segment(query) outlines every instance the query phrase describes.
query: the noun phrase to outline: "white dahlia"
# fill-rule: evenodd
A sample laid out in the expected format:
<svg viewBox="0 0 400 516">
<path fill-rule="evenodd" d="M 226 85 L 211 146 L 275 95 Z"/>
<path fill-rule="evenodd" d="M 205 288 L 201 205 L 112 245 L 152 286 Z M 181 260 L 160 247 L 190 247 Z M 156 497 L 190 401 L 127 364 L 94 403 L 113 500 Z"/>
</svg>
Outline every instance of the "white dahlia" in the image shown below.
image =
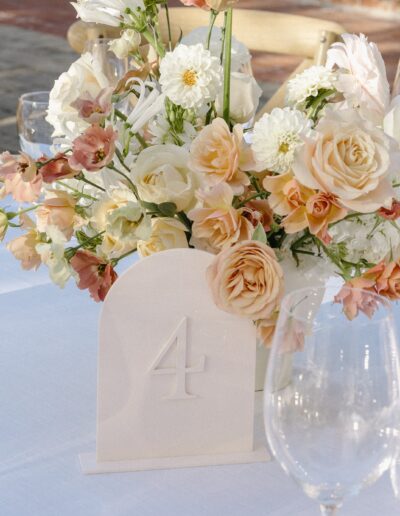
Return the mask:
<svg viewBox="0 0 400 516">
<path fill-rule="evenodd" d="M 287 89 L 287 103 L 296 107 L 302 107 L 307 98 L 312 97 L 317 97 L 320 90 L 325 89 L 327 90 L 335 88 L 336 75 L 334 73 L 323 66 L 312 66 L 294 77 L 288 82 Z"/>
<path fill-rule="evenodd" d="M 202 44 L 187 46 L 182 44 L 177 46 L 173 52 L 168 52 L 160 64 L 160 83 L 162 87 L 162 92 L 175 104 L 181 106 L 186 109 L 199 109 L 208 103 L 215 100 L 219 91 L 222 86 L 223 71 L 218 59 L 211 55 L 210 51 L 206 50 Z"/>
<path fill-rule="evenodd" d="M 303 138 L 312 136 L 312 123 L 302 112 L 288 108 L 275 108 L 270 114 L 266 114 L 255 124 L 252 140 L 252 148 L 258 168 L 266 169 L 273 172 L 280 173 L 286 172 L 291 166 L 294 160 L 296 150 L 304 143 Z"/>
</svg>

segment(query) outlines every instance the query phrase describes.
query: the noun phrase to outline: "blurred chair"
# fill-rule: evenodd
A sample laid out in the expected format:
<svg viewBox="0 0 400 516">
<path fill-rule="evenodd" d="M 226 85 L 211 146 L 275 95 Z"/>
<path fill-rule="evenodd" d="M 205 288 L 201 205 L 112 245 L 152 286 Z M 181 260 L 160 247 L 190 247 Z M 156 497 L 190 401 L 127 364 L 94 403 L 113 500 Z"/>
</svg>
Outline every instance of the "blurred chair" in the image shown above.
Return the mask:
<svg viewBox="0 0 400 516">
<path fill-rule="evenodd" d="M 235 37 L 253 51 L 297 56 L 304 59 L 288 79 L 294 75 L 301 72 L 314 64 L 325 64 L 328 48 L 345 30 L 342 26 L 334 22 L 315 18 L 273 12 L 241 9 L 234 9 L 233 33 Z M 209 19 L 209 13 L 198 9 L 184 7 L 170 8 L 171 29 L 173 44 L 177 43 L 182 34 L 185 35 L 198 27 L 208 25 Z M 119 29 L 77 22 L 69 30 L 68 37 L 71 47 L 82 53 L 86 40 L 98 37 L 118 37 Z M 287 80 L 261 110 L 258 117 L 276 107 L 284 105 L 286 86 Z M 160 26 L 164 41 L 168 41 L 168 32 L 165 11 L 161 11 Z M 221 13 L 216 22 L 217 27 L 223 25 L 223 16 Z"/>
</svg>

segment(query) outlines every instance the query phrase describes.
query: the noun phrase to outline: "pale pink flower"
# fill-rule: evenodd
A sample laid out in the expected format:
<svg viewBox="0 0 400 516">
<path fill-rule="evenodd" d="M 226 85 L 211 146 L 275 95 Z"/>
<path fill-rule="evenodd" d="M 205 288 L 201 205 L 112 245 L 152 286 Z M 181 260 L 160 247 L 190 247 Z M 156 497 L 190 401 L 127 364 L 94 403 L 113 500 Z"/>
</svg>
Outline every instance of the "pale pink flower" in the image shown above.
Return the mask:
<svg viewBox="0 0 400 516">
<path fill-rule="evenodd" d="M 374 292 L 375 282 L 374 280 L 363 277 L 359 277 L 353 279 L 346 283 L 340 291 L 335 297 L 335 302 L 343 304 L 343 310 L 346 316 L 349 320 L 353 320 L 359 313 L 361 311 L 370 318 L 372 317 L 378 305 L 377 303 L 377 299 Z"/>
<path fill-rule="evenodd" d="M 90 124 L 100 124 L 111 112 L 112 105 L 111 103 L 111 99 L 114 88 L 112 86 L 101 90 L 95 98 L 88 92 L 83 93 L 83 95 L 74 101 L 70 106 L 78 110 L 78 116 Z"/>
<path fill-rule="evenodd" d="M 86 130 L 83 134 L 74 140 L 73 145 L 73 153 L 69 160 L 69 165 L 74 169 L 80 170 L 84 169 L 90 172 L 95 172 L 100 170 L 110 163 L 113 158 L 115 150 L 115 142 L 118 136 L 111 125 L 104 129 L 98 125 L 93 125 Z"/>
<path fill-rule="evenodd" d="M 86 250 L 78 250 L 70 262 L 71 266 L 77 273 L 79 277 L 78 288 L 83 290 L 88 289 L 92 298 L 97 302 L 103 301 L 111 287 L 117 279 L 118 277 L 111 264 L 103 261 L 94 254 Z"/>
<path fill-rule="evenodd" d="M 334 43 L 328 51 L 327 64 L 328 69 L 337 68 L 339 72 L 335 86 L 354 107 L 359 107 L 364 115 L 375 123 L 381 123 L 390 103 L 390 88 L 387 78 L 385 64 L 376 44 L 369 42 L 366 36 L 362 34 L 358 35 L 342 34 L 343 43 Z"/>
<path fill-rule="evenodd" d="M 74 228 L 78 221 L 78 217 L 75 211 L 76 201 L 69 193 L 59 190 L 52 190 L 47 192 L 47 197 L 36 211 L 37 223 L 38 231 L 45 232 L 47 226 L 56 226 L 65 236 L 69 240 L 72 236 Z"/>
<path fill-rule="evenodd" d="M 15 258 L 21 262 L 22 268 L 26 270 L 37 269 L 41 263 L 41 258 L 36 250 L 36 246 L 40 243 L 40 235 L 36 229 L 30 229 L 27 233 L 9 242 L 7 245 L 8 250 L 13 254 Z"/>
<path fill-rule="evenodd" d="M 193 6 L 205 9 L 209 9 L 206 1 L 204 0 L 180 0 L 183 5 L 188 6 Z"/>
<path fill-rule="evenodd" d="M 42 183 L 42 177 L 38 170 L 35 162 L 31 157 L 24 153 L 22 153 L 17 157 L 12 156 L 9 152 L 4 152 L 0 157 L 0 177 L 4 182 L 5 195 L 11 194 L 17 202 L 32 202 L 37 200 L 40 194 Z"/>
<path fill-rule="evenodd" d="M 214 261 L 207 270 L 207 280 L 212 292 L 214 301 L 219 308 L 227 312 L 254 320 L 269 319 L 275 310 L 279 307 L 284 291 L 284 283 L 283 272 L 274 252 L 269 246 L 258 241 L 249 240 L 241 242 L 223 251 L 215 257 Z"/>
<path fill-rule="evenodd" d="M 202 207 L 194 209 L 188 212 L 188 217 L 193 220 L 191 244 L 200 249 L 215 253 L 232 245 L 239 241 L 250 239 L 254 230 L 253 226 L 249 220 L 244 216 L 244 210 L 232 208 L 233 194 L 232 189 L 225 183 L 220 183 L 211 190 L 207 192 L 199 192 L 198 196 L 202 203 Z"/>
<path fill-rule="evenodd" d="M 44 156 L 39 160 L 39 163 L 46 163 L 40 167 L 40 173 L 45 183 L 51 183 L 59 180 L 69 178 L 73 178 L 81 172 L 78 170 L 72 169 L 69 164 L 68 157 L 63 153 L 58 153 L 51 159 Z"/>
<path fill-rule="evenodd" d="M 202 180 L 209 186 L 214 186 L 223 182 L 228 183 L 236 194 L 242 194 L 245 186 L 249 184 L 249 179 L 245 173 L 241 168 L 241 157 L 244 146 L 243 137 L 243 130 L 240 125 L 235 126 L 232 134 L 226 122 L 221 118 L 216 118 L 213 122 L 202 130 L 193 142 L 190 149 L 190 154 L 189 165 L 193 171 L 201 174 Z"/>
</svg>

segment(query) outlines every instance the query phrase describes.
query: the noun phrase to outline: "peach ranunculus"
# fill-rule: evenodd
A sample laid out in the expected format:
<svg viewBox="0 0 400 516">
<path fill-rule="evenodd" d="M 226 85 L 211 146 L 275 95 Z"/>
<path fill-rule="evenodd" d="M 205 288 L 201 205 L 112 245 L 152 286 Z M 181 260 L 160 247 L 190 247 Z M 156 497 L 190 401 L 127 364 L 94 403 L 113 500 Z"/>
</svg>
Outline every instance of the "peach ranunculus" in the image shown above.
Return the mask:
<svg viewBox="0 0 400 516">
<path fill-rule="evenodd" d="M 115 150 L 115 142 L 117 138 L 117 133 L 111 125 L 103 129 L 102 127 L 94 125 L 87 129 L 83 134 L 74 140 L 72 149 L 73 153 L 69 159 L 69 164 L 73 169 L 80 170 L 84 169 L 89 172 L 95 172 L 100 170 L 110 163 L 113 158 Z"/>
<path fill-rule="evenodd" d="M 152 218 L 152 231 L 149 239 L 145 241 L 141 239 L 137 244 L 137 249 L 140 256 L 145 257 L 155 253 L 170 249 L 179 248 L 188 248 L 188 242 L 186 236 L 186 227 L 179 221 L 172 218 L 164 217 L 162 218 Z"/>
<path fill-rule="evenodd" d="M 207 270 L 207 279 L 210 286 L 215 303 L 221 310 L 255 320 L 268 319 L 279 306 L 284 292 L 284 286 L 283 271 L 276 258 L 274 251 L 267 245 L 257 241 L 248 240 L 239 243 L 219 253 Z"/>
<path fill-rule="evenodd" d="M 188 217 L 193 220 L 191 244 L 200 249 L 215 253 L 227 248 L 239 241 L 250 239 L 254 231 L 253 225 L 244 215 L 243 209 L 237 209 L 233 208 L 232 203 L 234 195 L 232 189 L 225 183 L 220 183 L 211 190 L 207 192 L 197 193 L 203 206 L 192 210 L 188 213 Z"/>
<path fill-rule="evenodd" d="M 40 235 L 36 229 L 30 229 L 23 235 L 14 239 L 7 244 L 8 249 L 21 264 L 22 268 L 26 270 L 37 269 L 41 264 L 41 258 L 39 254 L 36 250 L 36 246 L 40 243 Z"/>
<path fill-rule="evenodd" d="M 241 156 L 244 145 L 243 138 L 243 130 L 240 125 L 235 126 L 232 134 L 226 122 L 221 118 L 216 118 L 212 123 L 204 128 L 192 143 L 190 150 L 190 155 L 189 164 L 192 170 L 200 174 L 204 182 L 209 186 L 214 186 L 223 182 L 228 183 L 232 188 L 235 194 L 241 194 L 245 186 L 249 184 L 249 179 L 245 173 L 241 169 Z"/>
<path fill-rule="evenodd" d="M 45 183 L 52 183 L 59 180 L 73 178 L 81 172 L 78 170 L 72 169 L 69 164 L 68 157 L 63 153 L 58 153 L 52 158 L 42 157 L 39 161 L 39 167 L 40 173 Z"/>
<path fill-rule="evenodd" d="M 380 129 L 364 119 L 354 110 L 331 111 L 316 126 L 316 137 L 312 139 L 307 139 L 296 157 L 292 167 L 293 172 L 297 181 L 306 187 L 323 191 L 335 195 L 343 206 L 362 213 L 370 213 L 382 207 L 390 208 L 394 194 L 391 184 L 390 177 L 392 170 L 398 165 L 391 139 Z"/>
<path fill-rule="evenodd" d="M 103 301 L 111 287 L 118 277 L 111 264 L 103 261 L 94 254 L 86 250 L 78 250 L 74 256 L 72 257 L 70 262 L 73 269 L 75 270 L 79 277 L 78 286 L 81 290 L 88 289 L 92 298 L 97 302 Z"/>
<path fill-rule="evenodd" d="M 72 237 L 75 227 L 80 223 L 80 219 L 75 210 L 77 202 L 73 196 L 66 192 L 61 190 L 51 190 L 46 193 L 46 198 L 36 211 L 37 223 L 38 231 L 45 232 L 48 225 L 56 226 L 65 236 L 68 240 Z"/>
<path fill-rule="evenodd" d="M 370 318 L 372 317 L 378 305 L 377 304 L 376 292 L 374 288 L 375 284 L 375 280 L 364 277 L 358 277 L 346 282 L 346 283 L 335 297 L 335 303 L 343 303 L 343 310 L 346 316 L 350 321 L 357 317 L 360 311 L 362 312 Z"/>
<path fill-rule="evenodd" d="M 39 197 L 42 185 L 42 177 L 37 168 L 36 163 L 31 157 L 22 152 L 18 158 L 12 156 L 9 152 L 5 152 L 0 155 L 0 177 L 4 182 L 4 193 L 12 195 L 17 202 L 35 202 Z"/>
</svg>

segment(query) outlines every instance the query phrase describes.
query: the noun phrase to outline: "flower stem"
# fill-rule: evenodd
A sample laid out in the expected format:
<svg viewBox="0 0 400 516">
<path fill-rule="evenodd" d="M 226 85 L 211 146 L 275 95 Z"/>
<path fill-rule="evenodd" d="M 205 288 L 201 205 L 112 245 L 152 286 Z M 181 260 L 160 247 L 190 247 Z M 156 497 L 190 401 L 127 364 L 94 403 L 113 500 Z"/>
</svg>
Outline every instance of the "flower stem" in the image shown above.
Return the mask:
<svg viewBox="0 0 400 516">
<path fill-rule="evenodd" d="M 130 178 L 123 172 L 116 168 L 114 164 L 112 163 L 111 163 L 106 167 L 112 170 L 118 174 L 126 180 L 131 188 L 137 200 L 140 200 L 136 186 L 134 184 Z"/>
<path fill-rule="evenodd" d="M 136 248 L 132 250 L 131 250 L 117 258 L 113 259 L 111 262 L 114 268 L 122 259 L 123 259 L 136 252 L 137 249 Z"/>
<path fill-rule="evenodd" d="M 224 75 L 223 107 L 223 118 L 229 126 L 230 120 L 230 98 L 231 76 L 232 40 L 232 31 L 233 9 L 229 8 L 226 13 L 225 22 L 225 29 L 224 46 L 225 50 Z"/>
<path fill-rule="evenodd" d="M 96 201 L 99 200 L 94 197 L 84 193 L 61 181 L 57 181 L 58 184 L 74 192 L 81 197 L 90 200 Z"/>
<path fill-rule="evenodd" d="M 165 0 L 164 2 L 164 6 L 166 14 L 167 25 L 168 33 L 169 47 L 169 51 L 172 51 L 172 36 L 170 18 L 169 13 L 168 0 Z"/>
<path fill-rule="evenodd" d="M 97 188 L 102 191 L 105 192 L 107 191 L 102 187 L 96 184 L 89 180 L 81 173 L 80 175 L 76 176 L 76 179 L 83 181 L 85 183 Z"/>
<path fill-rule="evenodd" d="M 217 19 L 218 13 L 217 11 L 211 10 L 210 13 L 210 18 L 209 27 L 206 44 L 206 49 L 209 50 L 210 48 L 212 34 L 216 19 Z"/>
</svg>

